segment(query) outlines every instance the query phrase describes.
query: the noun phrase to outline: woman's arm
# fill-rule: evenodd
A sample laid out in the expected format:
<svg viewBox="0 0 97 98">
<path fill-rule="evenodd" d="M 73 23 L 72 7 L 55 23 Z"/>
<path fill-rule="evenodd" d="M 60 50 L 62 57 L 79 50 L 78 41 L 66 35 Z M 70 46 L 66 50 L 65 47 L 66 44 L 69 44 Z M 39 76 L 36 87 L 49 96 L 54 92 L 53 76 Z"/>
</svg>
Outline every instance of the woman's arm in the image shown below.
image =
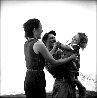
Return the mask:
<svg viewBox="0 0 97 98">
<path fill-rule="evenodd" d="M 58 47 L 63 50 L 67 50 L 65 51 L 69 50 L 67 51 L 72 50 L 70 46 L 62 44 L 63 43 L 58 42 L 56 42 L 60 44 L 59 45 Z"/>
<path fill-rule="evenodd" d="M 71 55 L 70 57 L 62 59 L 57 60 L 56 61 L 53 57 L 50 53 L 42 42 L 39 42 L 37 45 L 36 43 L 37 51 L 41 53 L 44 58 L 50 63 L 51 63 L 51 65 L 55 66 L 60 65 L 71 60 L 76 58 L 76 56 L 75 55 Z"/>
</svg>

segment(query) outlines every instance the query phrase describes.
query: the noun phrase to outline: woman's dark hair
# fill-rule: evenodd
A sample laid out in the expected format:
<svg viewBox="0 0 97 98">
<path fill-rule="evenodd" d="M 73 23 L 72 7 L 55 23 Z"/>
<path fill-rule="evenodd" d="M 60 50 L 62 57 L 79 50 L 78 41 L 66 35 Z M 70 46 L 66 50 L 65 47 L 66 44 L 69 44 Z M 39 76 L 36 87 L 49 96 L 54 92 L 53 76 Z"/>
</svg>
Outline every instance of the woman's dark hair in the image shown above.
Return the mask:
<svg viewBox="0 0 97 98">
<path fill-rule="evenodd" d="M 87 44 L 88 40 L 88 38 L 85 33 L 78 32 L 79 36 L 79 44 L 78 44 L 83 50 L 85 47 L 84 48 L 85 44 Z"/>
<path fill-rule="evenodd" d="M 33 38 L 33 32 L 32 32 L 35 27 L 35 29 L 39 28 L 39 26 L 40 20 L 39 20 L 35 18 L 31 19 L 28 20 L 28 21 L 23 24 L 23 26 L 25 33 L 25 37 L 26 39 L 31 38 Z"/>
<path fill-rule="evenodd" d="M 48 38 L 49 34 L 54 34 L 52 35 L 56 36 L 56 32 L 52 30 L 49 32 L 44 34 L 44 36 L 42 38 L 43 43 L 46 44 L 46 42 Z"/>
</svg>

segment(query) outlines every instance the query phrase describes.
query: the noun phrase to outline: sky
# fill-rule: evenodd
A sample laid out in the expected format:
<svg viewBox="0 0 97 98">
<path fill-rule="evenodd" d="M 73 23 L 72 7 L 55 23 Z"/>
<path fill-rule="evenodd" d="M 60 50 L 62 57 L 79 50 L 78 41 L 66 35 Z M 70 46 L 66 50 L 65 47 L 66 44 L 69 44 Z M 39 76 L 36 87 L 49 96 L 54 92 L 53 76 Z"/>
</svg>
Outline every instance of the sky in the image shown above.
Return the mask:
<svg viewBox="0 0 97 98">
<path fill-rule="evenodd" d="M 48 32 L 51 30 L 55 30 L 57 34 L 56 37 L 57 41 L 61 41 L 60 42 L 65 44 L 67 40 L 70 40 L 73 36 L 79 32 L 83 32 L 87 35 L 89 40 L 86 48 L 84 51 L 80 51 L 81 55 L 81 62 L 80 60 L 81 65 L 80 72 L 85 73 L 89 75 L 95 75 L 96 73 L 96 1 L 48 1 L 22 1 L 13 1 L 1 0 L 1 81 L 0 85 L 1 91 L 1 95 L 5 94 L 9 94 L 24 93 L 24 80 L 26 72 L 25 58 L 24 55 L 24 44 L 26 40 L 24 37 L 23 23 L 24 23 L 29 19 L 33 18 L 37 18 L 41 21 L 43 29 L 42 37 L 46 32 Z M 52 90 L 54 81 L 54 79 L 44 68 L 47 83 L 46 90 L 48 92 Z M 91 90 L 95 89 L 93 87 L 91 88 L 87 86 L 87 89 Z"/>
</svg>

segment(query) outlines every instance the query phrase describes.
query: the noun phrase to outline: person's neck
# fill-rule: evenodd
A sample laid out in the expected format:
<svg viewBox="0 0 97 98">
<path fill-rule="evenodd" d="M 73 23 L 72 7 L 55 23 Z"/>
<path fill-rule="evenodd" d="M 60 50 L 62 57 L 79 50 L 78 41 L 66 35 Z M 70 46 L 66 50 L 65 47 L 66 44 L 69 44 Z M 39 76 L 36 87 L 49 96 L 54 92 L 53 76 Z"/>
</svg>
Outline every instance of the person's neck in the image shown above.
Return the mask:
<svg viewBox="0 0 97 98">
<path fill-rule="evenodd" d="M 37 39 L 38 41 L 38 37 L 35 35 L 34 34 L 34 39 Z"/>
<path fill-rule="evenodd" d="M 47 44 L 47 48 L 50 52 L 51 51 L 53 47 L 52 46 L 48 46 Z"/>
<path fill-rule="evenodd" d="M 29 41 L 33 39 L 39 40 L 36 38 L 30 38 L 28 39 Z"/>
</svg>

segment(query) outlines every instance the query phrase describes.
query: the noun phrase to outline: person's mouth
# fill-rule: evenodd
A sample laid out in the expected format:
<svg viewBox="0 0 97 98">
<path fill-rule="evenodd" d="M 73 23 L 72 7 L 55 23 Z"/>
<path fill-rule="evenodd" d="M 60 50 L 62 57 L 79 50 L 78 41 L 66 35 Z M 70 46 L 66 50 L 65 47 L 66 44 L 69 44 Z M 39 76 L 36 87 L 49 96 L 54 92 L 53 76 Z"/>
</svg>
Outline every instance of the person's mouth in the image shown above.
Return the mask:
<svg viewBox="0 0 97 98">
<path fill-rule="evenodd" d="M 56 41 L 57 40 L 52 40 L 51 43 L 55 43 Z"/>
</svg>

